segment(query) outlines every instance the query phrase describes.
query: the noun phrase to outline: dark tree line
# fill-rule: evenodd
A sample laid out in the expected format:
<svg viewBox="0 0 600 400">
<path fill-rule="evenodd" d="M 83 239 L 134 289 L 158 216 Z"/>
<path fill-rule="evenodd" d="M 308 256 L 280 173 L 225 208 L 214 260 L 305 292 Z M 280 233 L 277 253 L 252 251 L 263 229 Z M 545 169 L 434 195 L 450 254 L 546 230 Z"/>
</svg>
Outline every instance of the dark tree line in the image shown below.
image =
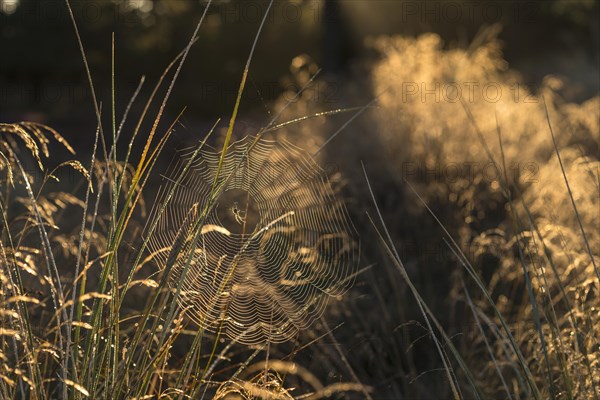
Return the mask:
<svg viewBox="0 0 600 400">
<path fill-rule="evenodd" d="M 468 43 L 483 26 L 497 21 L 507 26 L 500 38 L 505 41 L 506 57 L 510 61 L 546 46 L 551 51 L 562 46 L 582 46 L 596 61 L 598 56 L 598 2 L 594 0 L 505 1 L 499 2 L 420 2 L 404 0 L 306 0 L 298 2 L 275 0 L 254 59 L 251 74 L 255 100 L 275 98 L 281 91 L 282 77 L 288 74 L 291 60 L 299 54 L 309 54 L 327 73 L 340 74 L 360 51 L 363 38 L 372 34 L 418 34 L 430 31 L 437 32 L 451 45 Z M 20 0 L 15 10 L 0 9 L 0 115 L 10 111 L 36 110 L 52 113 L 69 113 L 87 97 L 84 70 L 67 9 L 63 0 Z M 78 23 L 99 91 L 106 92 L 110 87 L 111 36 L 114 31 L 116 43 L 117 86 L 128 98 L 143 73 L 151 83 L 183 47 L 205 8 L 205 0 L 150 0 L 139 2 L 104 0 L 72 0 L 73 11 Z M 223 113 L 230 109 L 249 49 L 263 14 L 267 8 L 268 0 L 214 1 L 202 26 L 199 39 L 180 78 L 181 86 L 172 107 L 195 106 L 197 113 L 211 115 Z"/>
</svg>

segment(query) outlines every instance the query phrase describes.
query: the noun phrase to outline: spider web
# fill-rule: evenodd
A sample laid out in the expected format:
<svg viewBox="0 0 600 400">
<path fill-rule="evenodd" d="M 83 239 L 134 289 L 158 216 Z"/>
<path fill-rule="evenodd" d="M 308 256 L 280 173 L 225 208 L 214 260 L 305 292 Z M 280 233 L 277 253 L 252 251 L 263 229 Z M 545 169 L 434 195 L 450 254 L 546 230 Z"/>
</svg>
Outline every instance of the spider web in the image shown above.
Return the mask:
<svg viewBox="0 0 600 400">
<path fill-rule="evenodd" d="M 343 294 L 352 285 L 359 258 L 359 247 L 355 231 L 343 203 L 338 200 L 324 172 L 306 152 L 284 141 L 255 140 L 247 137 L 230 145 L 215 182 L 221 152 L 212 148 L 204 149 L 194 155 L 194 150 L 184 150 L 167 175 L 159 191 L 150 219 L 158 218 L 156 229 L 149 240 L 149 246 L 162 269 L 171 262 L 170 286 L 175 288 L 181 283 L 181 291 L 178 302 L 192 320 L 212 332 L 222 331 L 230 338 L 246 344 L 286 341 L 292 338 L 322 314 L 329 298 Z M 162 214 L 158 212 L 167 201 L 168 193 L 173 193 Z M 212 196 L 213 183 L 217 189 L 218 197 Z"/>
</svg>

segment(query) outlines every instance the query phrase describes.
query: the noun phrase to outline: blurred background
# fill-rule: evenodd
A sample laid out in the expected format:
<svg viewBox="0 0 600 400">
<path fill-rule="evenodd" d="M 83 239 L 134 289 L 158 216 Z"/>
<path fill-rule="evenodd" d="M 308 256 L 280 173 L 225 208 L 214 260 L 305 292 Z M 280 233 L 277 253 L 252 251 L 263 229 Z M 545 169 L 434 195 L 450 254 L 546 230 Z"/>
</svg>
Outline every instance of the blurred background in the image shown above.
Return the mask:
<svg viewBox="0 0 600 400">
<path fill-rule="evenodd" d="M 566 76 L 571 82 L 567 95 L 572 100 L 581 101 L 598 91 L 599 80 L 597 71 L 599 42 L 598 2 L 594 0 L 498 1 L 312 0 L 278 1 L 274 4 L 259 42 L 250 73 L 250 80 L 242 106 L 243 113 L 254 110 L 265 113 L 269 103 L 296 84 L 290 77 L 291 61 L 298 55 L 307 55 L 328 75 L 343 77 L 356 60 L 365 56 L 364 39 L 371 36 L 400 34 L 414 36 L 433 31 L 441 36 L 444 48 L 466 47 L 470 44 L 483 27 L 498 23 L 503 24 L 499 36 L 507 63 L 523 75 L 523 81 L 535 88 L 548 73 Z M 93 110 L 80 53 L 64 1 L 56 0 L 0 0 L 0 121 L 32 119 L 61 126 L 93 123 Z M 111 32 L 115 33 L 117 108 L 123 108 L 143 75 L 153 83 L 168 64 L 185 46 L 206 5 L 206 1 L 189 0 L 72 1 L 73 10 L 80 27 L 99 97 L 104 99 L 110 92 Z M 231 110 L 247 55 L 268 1 L 218 0 L 209 9 L 197 41 L 180 76 L 169 110 L 177 113 L 185 105 L 187 117 L 205 120 L 228 114 Z"/>
</svg>

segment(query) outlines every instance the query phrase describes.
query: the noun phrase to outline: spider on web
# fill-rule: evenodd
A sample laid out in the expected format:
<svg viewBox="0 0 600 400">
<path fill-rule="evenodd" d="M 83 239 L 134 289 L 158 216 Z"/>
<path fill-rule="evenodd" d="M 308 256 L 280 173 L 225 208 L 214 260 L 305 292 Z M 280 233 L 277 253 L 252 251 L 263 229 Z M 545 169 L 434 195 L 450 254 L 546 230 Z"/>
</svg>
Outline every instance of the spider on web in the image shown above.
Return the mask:
<svg viewBox="0 0 600 400">
<path fill-rule="evenodd" d="M 231 208 L 230 209 L 233 215 L 236 222 L 241 225 L 245 223 L 246 219 L 246 212 L 241 210 L 238 205 L 238 202 L 234 202 Z"/>
</svg>

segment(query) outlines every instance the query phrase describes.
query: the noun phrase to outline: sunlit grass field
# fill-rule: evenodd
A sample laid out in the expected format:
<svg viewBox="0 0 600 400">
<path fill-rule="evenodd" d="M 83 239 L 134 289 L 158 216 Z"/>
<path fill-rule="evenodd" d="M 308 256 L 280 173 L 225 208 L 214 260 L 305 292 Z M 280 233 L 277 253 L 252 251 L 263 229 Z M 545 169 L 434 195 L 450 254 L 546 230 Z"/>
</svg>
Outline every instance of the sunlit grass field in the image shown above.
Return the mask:
<svg viewBox="0 0 600 400">
<path fill-rule="evenodd" d="M 89 141 L 89 158 L 80 157 L 53 127 L 28 122 L 0 124 L 1 221 L 0 262 L 0 398 L 139 399 L 319 399 L 323 398 L 592 399 L 600 398 L 600 96 L 575 105 L 560 98 L 561 78 L 549 76 L 535 91 L 503 59 L 496 26 L 490 26 L 467 48 L 446 48 L 438 36 L 370 38 L 365 44 L 369 52 L 344 79 L 324 76 L 308 56 L 297 56 L 290 67 L 291 90 L 270 106 L 273 112 L 247 139 L 237 133 L 238 109 L 252 65 L 253 47 L 230 115 L 205 132 L 188 132 L 180 116 L 163 113 L 170 98 L 177 96 L 177 78 L 197 38 L 195 34 L 157 82 L 140 81 L 140 89 L 118 110 L 115 86 L 110 97 L 89 99 L 97 117 L 97 131 L 77 133 Z M 231 201 L 225 198 L 231 180 L 235 189 L 265 188 L 265 200 L 249 206 L 237 193 Z M 209 165 L 204 188 L 187 175 L 200 165 Z M 176 130 L 190 138 L 184 149 L 175 148 L 172 136 Z M 85 45 L 76 33 L 91 89 L 94 77 L 88 69 Z M 222 206 L 221 224 L 210 222 L 208 214 Z M 206 239 L 223 253 L 207 257 Z M 194 201 L 178 195 L 183 190 L 202 195 Z M 254 183 L 269 173 L 275 174 L 264 187 Z M 252 169 L 268 161 L 276 170 Z M 300 239 L 289 232 L 311 231 Z M 258 220 L 252 208 L 270 217 Z M 113 63 L 114 74 L 124 67 Z"/>
</svg>

